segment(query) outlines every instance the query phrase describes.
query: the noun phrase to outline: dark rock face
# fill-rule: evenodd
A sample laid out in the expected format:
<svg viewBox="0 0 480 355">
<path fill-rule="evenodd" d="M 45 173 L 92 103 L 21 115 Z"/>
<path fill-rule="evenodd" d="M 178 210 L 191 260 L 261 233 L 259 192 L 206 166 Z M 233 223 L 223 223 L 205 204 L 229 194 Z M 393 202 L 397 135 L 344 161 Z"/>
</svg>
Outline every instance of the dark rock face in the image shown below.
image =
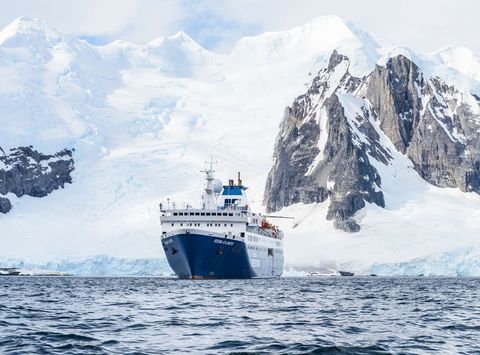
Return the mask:
<svg viewBox="0 0 480 355">
<path fill-rule="evenodd" d="M 396 148 L 400 152 L 405 153 L 412 138 L 414 125 L 418 123 L 422 107 L 421 99 L 418 94 L 416 87 L 424 88 L 425 82 L 420 74 L 417 66 L 411 61 L 402 55 L 391 59 L 387 62 L 386 67 L 378 66 L 376 68 L 369 77 L 369 83 L 366 95 L 376 109 L 382 131 L 390 133 L 389 137 Z"/>
<path fill-rule="evenodd" d="M 447 85 L 437 77 L 426 81 L 416 64 L 402 56 L 389 59 L 385 67 L 377 67 L 370 77 L 367 95 L 378 113 L 383 131 L 391 140 L 397 149 L 408 156 L 413 163 L 417 172 L 429 183 L 442 187 L 457 187 L 464 191 L 480 192 L 480 137 L 478 129 L 480 128 L 480 117 L 472 111 L 469 105 L 461 101 L 461 94 L 453 87 Z"/>
<path fill-rule="evenodd" d="M 342 106 L 337 96 L 333 95 L 326 103 L 327 113 L 330 118 L 328 132 L 328 138 L 325 148 L 325 164 L 320 168 L 328 171 L 328 180 L 335 184 L 329 188 L 330 203 L 326 219 L 333 219 L 335 227 L 350 232 L 360 231 L 360 227 L 352 217 L 356 211 L 364 207 L 366 201 L 385 207 L 382 191 L 377 191 L 381 184 L 381 180 L 377 171 L 369 162 L 369 158 L 366 153 L 369 149 L 366 143 L 357 144 Z M 368 121 L 364 121 L 364 117 L 358 117 L 361 130 L 370 129 Z"/>
<path fill-rule="evenodd" d="M 0 213 L 4 213 L 4 214 L 8 213 L 11 209 L 12 207 L 11 203 L 9 199 L 0 197 Z"/>
<path fill-rule="evenodd" d="M 19 197 L 26 195 L 37 197 L 42 197 L 46 196 L 53 191 L 63 187 L 67 183 L 73 182 L 70 175 L 74 168 L 74 163 L 71 151 L 66 149 L 59 152 L 53 155 L 46 155 L 38 152 L 31 147 L 20 147 L 11 150 L 9 155 L 0 156 L 0 194 L 12 193 Z M 10 201 L 5 198 L 0 198 L 0 206 L 3 199 L 9 202 L 4 202 L 5 206 L 10 205 L 10 208 L 0 208 L 0 212 L 6 213 L 10 210 L 11 206 Z"/>
<path fill-rule="evenodd" d="M 333 219 L 336 227 L 351 232 L 359 231 L 360 227 L 352 217 L 356 211 L 364 207 L 366 201 L 384 206 L 383 194 L 379 189 L 381 182 L 380 177 L 376 170 L 369 162 L 367 150 L 387 161 L 390 156 L 376 141 L 371 143 L 359 142 L 351 127 L 353 123 L 359 131 L 370 131 L 373 136 L 375 131 L 367 117 L 362 116 L 356 117 L 356 123 L 350 122 L 345 113 L 336 91 L 352 92 L 358 89 L 361 83 L 360 79 L 352 77 L 348 72 L 349 59 L 334 51 L 327 68 L 319 73 L 306 94 L 297 98 L 291 108 L 287 108 L 274 149 L 274 165 L 267 179 L 264 201 L 268 211 L 275 211 L 295 203 L 301 202 L 305 203 L 322 202 L 329 198 L 330 202 L 327 219 Z"/>
<path fill-rule="evenodd" d="M 364 207 L 367 202 L 386 207 L 381 187 L 381 177 L 375 167 L 382 163 L 387 168 L 394 155 L 385 144 L 386 139 L 390 140 L 396 150 L 408 156 L 417 172 L 428 182 L 441 187 L 458 187 L 464 191 L 480 192 L 480 117 L 461 99 L 461 95 L 452 87 L 447 86 L 439 78 L 425 79 L 417 65 L 404 56 L 391 57 L 385 66 L 377 66 L 371 74 L 363 78 L 352 77 L 348 70 L 350 59 L 334 51 L 326 69 L 321 70 L 314 79 L 306 94 L 300 96 L 286 110 L 275 145 L 273 166 L 267 179 L 264 200 L 268 211 L 274 211 L 299 202 L 308 203 L 329 201 L 327 219 L 333 220 L 335 227 L 350 232 L 358 231 L 360 227 L 354 217 L 355 213 Z"/>
</svg>

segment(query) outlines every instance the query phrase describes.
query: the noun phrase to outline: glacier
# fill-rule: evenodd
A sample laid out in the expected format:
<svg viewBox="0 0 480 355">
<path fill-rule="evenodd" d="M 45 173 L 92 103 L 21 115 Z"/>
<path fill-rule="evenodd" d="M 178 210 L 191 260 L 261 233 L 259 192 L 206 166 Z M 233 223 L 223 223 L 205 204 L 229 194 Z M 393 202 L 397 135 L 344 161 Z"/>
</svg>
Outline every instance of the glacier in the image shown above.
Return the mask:
<svg viewBox="0 0 480 355">
<path fill-rule="evenodd" d="M 373 264 L 370 269 L 372 273 L 387 276 L 438 276 L 461 277 L 478 277 L 480 274 L 480 249 L 477 245 L 473 247 L 460 248 L 445 252 L 411 260 L 406 262 L 378 264 Z"/>
<path fill-rule="evenodd" d="M 401 52 L 415 58 L 426 73 L 439 76 L 462 89 L 480 95 L 479 58 L 467 50 L 449 47 L 430 54 L 419 55 L 392 45 L 358 29 L 336 16 L 325 16 L 290 30 L 240 39 L 230 54 L 219 54 L 204 49 L 183 32 L 158 38 L 145 45 L 116 41 L 104 46 L 94 46 L 39 19 L 19 18 L 0 32 L 0 126 L 0 146 L 4 149 L 32 145 L 47 155 L 65 149 L 74 149 L 75 170 L 71 174 L 74 183 L 43 198 L 7 196 L 14 207 L 7 215 L 0 215 L 0 260 L 15 260 L 29 267 L 52 269 L 78 275 L 122 275 L 129 274 L 162 275 L 169 270 L 163 263 L 158 216 L 158 203 L 170 198 L 179 205 L 199 201 L 203 163 L 211 154 L 218 160 L 219 176 L 224 181 L 240 170 L 249 188 L 252 208 L 262 210 L 263 188 L 270 165 L 276 132 L 285 108 L 305 87 L 317 71 L 326 65 L 331 52 L 335 49 L 352 59 L 351 72 L 358 76 L 365 75 L 392 54 Z M 356 236 L 335 230 L 325 218 L 325 204 L 293 205 L 280 213 L 296 217 L 295 225 L 282 221 L 286 236 L 285 254 L 288 265 L 317 265 L 324 262 L 333 263 L 339 268 L 368 273 L 372 265 L 401 264 L 477 244 L 477 233 L 480 228 L 480 197 L 452 189 L 439 189 L 428 184 L 412 172 L 407 162 L 399 156 L 394 166 L 384 172 L 384 193 L 387 199 L 387 210 L 370 205 L 358 212 L 363 230 Z"/>
<path fill-rule="evenodd" d="M 0 268 L 16 268 L 25 270 L 44 270 L 53 271 L 72 276 L 92 276 L 96 277 L 111 276 L 141 276 L 172 277 L 174 275 L 165 258 L 139 258 L 135 259 L 117 258 L 105 255 L 97 255 L 84 258 L 77 258 L 64 260 L 50 261 L 42 263 L 35 262 L 18 259 L 0 259 Z"/>
</svg>

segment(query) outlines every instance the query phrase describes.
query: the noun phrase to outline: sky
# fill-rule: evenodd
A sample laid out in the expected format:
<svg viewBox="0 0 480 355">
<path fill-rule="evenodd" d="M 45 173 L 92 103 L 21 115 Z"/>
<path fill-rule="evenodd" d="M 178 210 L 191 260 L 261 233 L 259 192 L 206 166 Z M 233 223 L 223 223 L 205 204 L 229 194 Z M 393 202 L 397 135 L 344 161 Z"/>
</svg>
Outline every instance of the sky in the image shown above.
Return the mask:
<svg viewBox="0 0 480 355">
<path fill-rule="evenodd" d="M 336 15 L 350 21 L 356 26 L 396 45 L 406 46 L 420 53 L 427 53 L 448 45 L 464 46 L 480 54 L 480 41 L 478 20 L 480 11 L 480 0 L 398 0 L 394 1 L 380 0 L 224 0 L 40 0 L 1 0 L 0 27 L 2 28 L 20 16 L 38 17 L 61 29 L 83 38 L 94 44 L 105 44 L 118 39 L 139 43 L 146 43 L 162 35 L 170 35 L 182 30 L 206 48 L 217 52 L 228 53 L 239 38 L 269 31 L 287 30 L 322 15 Z"/>
</svg>

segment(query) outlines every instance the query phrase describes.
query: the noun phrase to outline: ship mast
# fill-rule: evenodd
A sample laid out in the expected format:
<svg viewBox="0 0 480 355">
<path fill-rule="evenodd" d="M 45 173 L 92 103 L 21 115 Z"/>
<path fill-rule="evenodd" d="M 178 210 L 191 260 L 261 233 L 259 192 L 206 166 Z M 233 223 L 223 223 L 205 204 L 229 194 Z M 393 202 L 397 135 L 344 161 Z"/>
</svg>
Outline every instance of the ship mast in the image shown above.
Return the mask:
<svg viewBox="0 0 480 355">
<path fill-rule="evenodd" d="M 205 186 L 204 191 L 202 195 L 202 205 L 203 209 L 216 209 L 217 205 L 215 196 L 213 188 L 213 184 L 214 178 L 213 174 L 215 171 L 213 167 L 214 162 L 212 157 L 210 162 L 205 162 L 210 165 L 204 170 L 200 171 L 205 173 Z"/>
</svg>

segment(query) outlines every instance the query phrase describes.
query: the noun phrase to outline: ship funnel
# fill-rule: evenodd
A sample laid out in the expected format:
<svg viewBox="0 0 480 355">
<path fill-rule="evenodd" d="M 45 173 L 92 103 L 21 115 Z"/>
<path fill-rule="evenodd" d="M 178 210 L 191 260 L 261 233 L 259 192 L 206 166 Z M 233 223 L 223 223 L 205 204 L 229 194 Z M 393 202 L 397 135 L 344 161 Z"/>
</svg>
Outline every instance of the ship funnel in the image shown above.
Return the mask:
<svg viewBox="0 0 480 355">
<path fill-rule="evenodd" d="M 242 186 L 242 181 L 240 175 L 241 177 L 240 172 L 238 172 L 238 180 L 237 184 L 238 186 Z"/>
</svg>

